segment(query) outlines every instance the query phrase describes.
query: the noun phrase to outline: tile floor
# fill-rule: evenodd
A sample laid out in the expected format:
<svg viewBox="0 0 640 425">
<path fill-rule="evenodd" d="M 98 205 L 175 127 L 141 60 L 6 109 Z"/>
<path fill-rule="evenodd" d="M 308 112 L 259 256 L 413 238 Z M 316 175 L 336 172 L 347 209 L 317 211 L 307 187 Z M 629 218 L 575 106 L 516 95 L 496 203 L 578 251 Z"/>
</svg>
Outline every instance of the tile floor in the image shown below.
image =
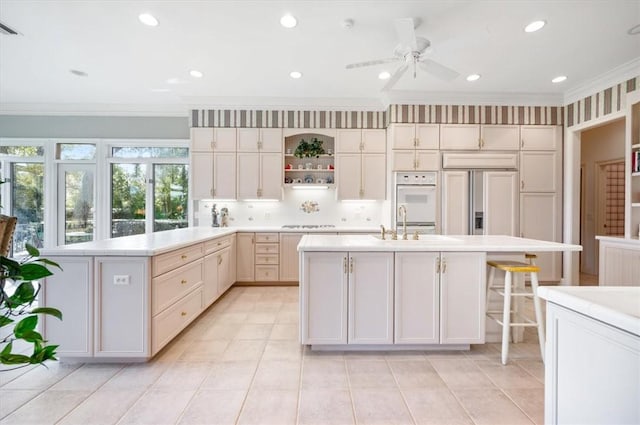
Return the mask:
<svg viewBox="0 0 640 425">
<path fill-rule="evenodd" d="M 48 366 L 0 373 L 0 424 L 154 424 L 479 424 L 542 424 L 544 367 L 541 361 L 535 331 L 527 327 L 524 342 L 511 345 L 509 365 L 500 365 L 499 344 L 476 345 L 468 352 L 311 352 L 298 344 L 298 289 L 294 287 L 234 287 L 150 362 L 142 364 L 83 364 L 53 363 Z"/>
</svg>

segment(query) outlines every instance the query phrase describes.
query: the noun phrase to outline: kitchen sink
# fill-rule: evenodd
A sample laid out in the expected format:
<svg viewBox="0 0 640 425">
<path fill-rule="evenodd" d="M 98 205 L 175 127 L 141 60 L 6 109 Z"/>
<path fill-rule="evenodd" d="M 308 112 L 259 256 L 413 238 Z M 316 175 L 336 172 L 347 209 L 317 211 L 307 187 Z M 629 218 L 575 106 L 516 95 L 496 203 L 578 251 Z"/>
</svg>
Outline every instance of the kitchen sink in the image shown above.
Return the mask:
<svg viewBox="0 0 640 425">
<path fill-rule="evenodd" d="M 418 241 L 437 243 L 459 243 L 463 242 L 462 240 L 448 236 L 431 234 L 420 234 L 418 240 L 414 240 L 412 235 L 409 234 L 407 240 L 403 240 L 401 234 L 397 237 L 397 241 L 406 242 L 420 242 Z M 388 233 L 383 240 L 387 241 L 394 241 Z M 375 238 L 381 240 L 383 239 L 380 235 L 376 235 Z"/>
</svg>

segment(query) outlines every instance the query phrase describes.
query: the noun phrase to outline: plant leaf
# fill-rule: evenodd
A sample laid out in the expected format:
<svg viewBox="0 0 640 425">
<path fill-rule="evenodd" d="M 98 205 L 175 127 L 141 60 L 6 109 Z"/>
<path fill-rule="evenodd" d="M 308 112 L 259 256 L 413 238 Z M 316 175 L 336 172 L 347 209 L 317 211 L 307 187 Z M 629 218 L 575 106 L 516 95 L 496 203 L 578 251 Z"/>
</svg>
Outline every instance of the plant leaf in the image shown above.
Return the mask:
<svg viewBox="0 0 640 425">
<path fill-rule="evenodd" d="M 35 294 L 34 286 L 33 286 L 32 282 L 22 282 L 16 289 L 13 295 L 8 300 L 13 307 L 33 302 Z"/>
<path fill-rule="evenodd" d="M 12 347 L 12 342 L 9 342 L 3 349 L 0 353 L 0 355 L 7 355 L 11 353 Z"/>
<path fill-rule="evenodd" d="M 27 364 L 31 362 L 31 358 L 25 355 L 15 354 L 11 354 L 5 355 L 0 353 L 0 363 L 5 364 L 11 365 L 14 364 L 23 364 L 27 363 Z"/>
<path fill-rule="evenodd" d="M 51 260 L 44 258 L 39 258 L 38 261 L 48 265 L 56 267 L 61 270 L 62 270 L 62 267 L 57 263 Z"/>
<path fill-rule="evenodd" d="M 34 330 L 35 331 L 26 331 L 21 335 L 21 339 L 22 339 L 28 342 L 34 343 L 38 342 L 43 341 L 43 339 L 42 335 L 38 332 Z"/>
<path fill-rule="evenodd" d="M 47 307 L 38 307 L 31 310 L 32 315 L 33 314 L 44 314 L 53 316 L 61 320 L 62 320 L 62 312 L 59 310 L 55 308 Z"/>
<path fill-rule="evenodd" d="M 40 255 L 39 250 L 35 247 L 27 243 L 26 245 L 26 249 L 30 256 L 34 257 L 38 257 Z"/>
<path fill-rule="evenodd" d="M 38 322 L 38 318 L 35 314 L 24 318 L 17 323 L 14 329 L 14 335 L 18 338 L 22 338 L 24 334 L 34 330 L 36 327 Z"/>
<path fill-rule="evenodd" d="M 2 327 L 14 322 L 14 320 L 8 317 L 4 316 L 0 316 L 0 327 Z"/>
<path fill-rule="evenodd" d="M 30 263 L 22 265 L 22 276 L 23 280 L 27 281 L 31 281 L 38 280 L 45 277 L 53 275 L 54 274 L 41 264 Z"/>
</svg>

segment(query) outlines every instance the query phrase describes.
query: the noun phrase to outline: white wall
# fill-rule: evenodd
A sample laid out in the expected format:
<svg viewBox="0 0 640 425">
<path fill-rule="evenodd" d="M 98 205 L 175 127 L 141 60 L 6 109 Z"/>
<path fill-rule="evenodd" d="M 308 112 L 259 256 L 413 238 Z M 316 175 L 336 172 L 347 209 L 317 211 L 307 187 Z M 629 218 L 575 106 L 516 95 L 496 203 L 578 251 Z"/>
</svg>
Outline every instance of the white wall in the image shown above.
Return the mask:
<svg viewBox="0 0 640 425">
<path fill-rule="evenodd" d="M 346 227 L 378 227 L 381 223 L 388 227 L 390 223 L 390 201 L 336 201 L 335 196 L 335 189 L 319 190 L 300 189 L 302 190 L 285 189 L 283 201 L 238 201 L 220 202 L 208 200 L 195 201 L 195 226 L 211 226 L 211 204 L 216 203 L 218 211 L 223 207 L 227 207 L 230 212 L 230 226 L 280 226 L 290 224 L 318 224 L 333 224 Z M 306 201 L 314 201 L 318 203 L 318 212 L 305 213 L 301 208 L 301 204 Z"/>
<path fill-rule="evenodd" d="M 593 274 L 597 274 L 598 267 L 596 253 L 596 210 L 597 176 L 596 167 L 598 162 L 620 159 L 624 161 L 625 124 L 625 120 L 621 119 L 599 127 L 583 131 L 581 135 L 581 163 L 583 167 L 583 177 L 585 190 L 583 194 L 585 207 L 583 214 L 584 220 L 582 224 L 582 243 L 583 247 L 582 272 Z"/>
</svg>

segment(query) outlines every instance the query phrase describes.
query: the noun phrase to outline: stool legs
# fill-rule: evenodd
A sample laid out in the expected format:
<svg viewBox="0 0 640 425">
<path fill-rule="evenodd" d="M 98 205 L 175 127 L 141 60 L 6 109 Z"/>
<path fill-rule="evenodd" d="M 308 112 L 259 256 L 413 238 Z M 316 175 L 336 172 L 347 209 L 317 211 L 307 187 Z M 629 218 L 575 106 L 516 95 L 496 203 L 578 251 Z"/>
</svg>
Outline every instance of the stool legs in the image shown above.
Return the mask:
<svg viewBox="0 0 640 425">
<path fill-rule="evenodd" d="M 533 294 L 534 294 L 533 299 L 537 325 L 538 335 L 542 361 L 544 362 L 545 356 L 545 335 L 544 330 L 543 317 L 541 307 L 540 300 L 537 294 L 538 286 L 538 274 L 535 272 L 531 272 L 531 283 Z"/>
<path fill-rule="evenodd" d="M 511 328 L 511 300 L 512 278 L 512 273 L 507 271 L 505 274 L 504 297 L 503 310 L 503 317 L 502 348 L 502 357 L 501 355 L 502 364 L 506 365 L 508 356 L 509 346 L 509 340 Z"/>
</svg>

